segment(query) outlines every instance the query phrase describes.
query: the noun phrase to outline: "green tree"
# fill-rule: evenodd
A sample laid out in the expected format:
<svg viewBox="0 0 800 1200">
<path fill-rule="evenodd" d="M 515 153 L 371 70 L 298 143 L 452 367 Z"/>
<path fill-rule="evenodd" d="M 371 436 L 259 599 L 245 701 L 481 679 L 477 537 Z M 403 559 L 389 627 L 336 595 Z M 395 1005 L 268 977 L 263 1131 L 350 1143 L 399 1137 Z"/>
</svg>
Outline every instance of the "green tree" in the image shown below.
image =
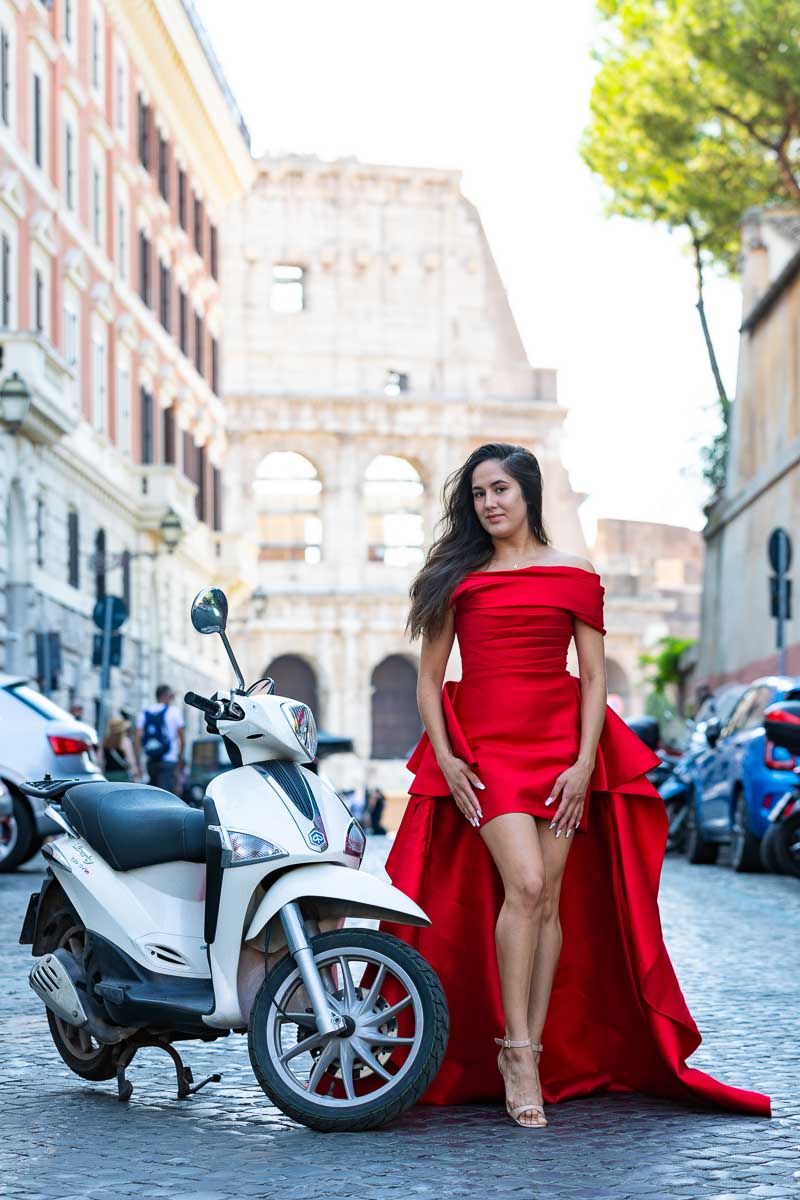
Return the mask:
<svg viewBox="0 0 800 1200">
<path fill-rule="evenodd" d="M 599 63 L 591 99 L 591 118 L 580 146 L 584 159 L 609 188 L 608 212 L 665 224 L 672 230 L 682 230 L 692 253 L 697 283 L 697 308 L 720 406 L 724 432 L 706 452 L 705 472 L 715 489 L 724 481 L 730 403 L 716 358 L 704 307 L 704 272 L 710 263 L 733 275 L 737 267 L 741 216 L 748 207 L 776 201 L 800 202 L 800 0 L 598 0 L 598 9 L 605 22 L 603 42 L 594 55 Z"/>
<path fill-rule="evenodd" d="M 652 691 L 646 703 L 647 714 L 662 718 L 674 709 L 668 698 L 668 688 L 674 688 L 675 706 L 679 712 L 683 710 L 683 673 L 680 666 L 681 655 L 694 644 L 695 639 L 686 639 L 670 636 L 659 638 L 656 644 L 659 648 L 655 653 L 640 653 L 638 660 L 640 666 L 651 666 L 656 669 L 646 680 Z"/>
</svg>

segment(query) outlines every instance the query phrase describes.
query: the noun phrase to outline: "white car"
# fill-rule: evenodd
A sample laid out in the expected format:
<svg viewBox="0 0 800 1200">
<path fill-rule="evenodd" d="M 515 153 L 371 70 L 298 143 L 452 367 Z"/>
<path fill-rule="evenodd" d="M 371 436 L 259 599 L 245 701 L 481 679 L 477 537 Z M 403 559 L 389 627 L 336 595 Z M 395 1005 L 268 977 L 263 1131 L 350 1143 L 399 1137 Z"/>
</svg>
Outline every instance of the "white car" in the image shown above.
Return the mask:
<svg viewBox="0 0 800 1200">
<path fill-rule="evenodd" d="M 103 779 L 102 773 L 89 755 L 97 742 L 96 731 L 90 726 L 78 721 L 35 689 L 23 678 L 0 674 L 0 873 L 12 871 L 32 857 L 40 848 L 43 838 L 60 830 L 44 814 L 44 802 L 23 795 L 18 786 L 25 781 L 42 779 L 46 773 L 55 778 L 82 777 L 86 779 Z"/>
</svg>

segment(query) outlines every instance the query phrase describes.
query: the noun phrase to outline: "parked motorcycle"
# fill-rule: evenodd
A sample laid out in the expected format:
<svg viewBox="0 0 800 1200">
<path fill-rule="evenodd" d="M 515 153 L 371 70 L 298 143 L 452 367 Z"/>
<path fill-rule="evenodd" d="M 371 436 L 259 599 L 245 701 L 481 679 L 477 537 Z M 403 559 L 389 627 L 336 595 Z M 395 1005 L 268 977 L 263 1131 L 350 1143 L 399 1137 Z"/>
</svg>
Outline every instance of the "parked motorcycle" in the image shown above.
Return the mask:
<svg viewBox="0 0 800 1200">
<path fill-rule="evenodd" d="M 800 766 L 796 766 L 794 783 L 773 806 L 768 816 L 768 827 L 760 846 L 761 860 L 766 869 L 800 877 Z M 764 714 L 765 735 L 775 746 L 787 751 L 796 759 L 800 759 L 800 702 L 788 700 L 776 703 L 767 707 Z"/>
<path fill-rule="evenodd" d="M 235 768 L 211 781 L 200 811 L 161 789 L 135 784 L 46 779 L 26 786 L 29 794 L 44 797 L 63 835 L 43 848 L 49 864 L 47 880 L 30 901 L 20 939 L 39 957 L 30 974 L 30 984 L 45 1005 L 51 1035 L 62 1060 L 81 1078 L 97 1081 L 117 1078 L 119 1098 L 127 1101 L 133 1089 L 124 1072 L 139 1048 L 155 1045 L 168 1053 L 176 1066 L 179 1099 L 220 1078 L 217 1074 L 195 1084 L 174 1045 L 177 1040 L 211 1041 L 233 1032 L 246 1033 L 252 1069 L 268 1098 L 287 1115 L 317 1130 L 361 1130 L 381 1126 L 407 1109 L 425 1092 L 442 1063 L 448 1035 L 448 1011 L 441 983 L 422 956 L 397 938 L 372 928 L 343 928 L 345 917 L 428 925 L 426 914 L 401 891 L 360 870 L 366 837 L 335 791 L 305 766 L 315 757 L 317 734 L 308 706 L 274 693 L 274 682 L 265 678 L 247 689 L 226 635 L 227 599 L 213 587 L 195 597 L 190 617 L 197 632 L 221 635 L 238 686 L 209 698 L 188 692 L 184 701 L 205 713 L 209 732 L 220 732 Z"/>
</svg>

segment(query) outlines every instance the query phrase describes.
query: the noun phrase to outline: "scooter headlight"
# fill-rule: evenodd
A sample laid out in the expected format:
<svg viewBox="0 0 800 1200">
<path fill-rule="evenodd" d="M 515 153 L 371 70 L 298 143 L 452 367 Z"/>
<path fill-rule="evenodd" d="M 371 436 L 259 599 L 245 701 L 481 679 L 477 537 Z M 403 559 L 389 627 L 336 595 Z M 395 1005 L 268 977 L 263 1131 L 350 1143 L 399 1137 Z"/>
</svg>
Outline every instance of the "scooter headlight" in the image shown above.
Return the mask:
<svg viewBox="0 0 800 1200">
<path fill-rule="evenodd" d="M 316 757 L 318 737 L 315 721 L 310 709 L 304 704 L 285 702 L 280 706 L 299 743 L 312 760 Z"/>
<path fill-rule="evenodd" d="M 287 852 L 279 846 L 266 840 L 251 834 L 233 830 L 226 831 L 230 842 L 230 866 L 247 865 L 280 857 L 287 856 Z"/>
</svg>

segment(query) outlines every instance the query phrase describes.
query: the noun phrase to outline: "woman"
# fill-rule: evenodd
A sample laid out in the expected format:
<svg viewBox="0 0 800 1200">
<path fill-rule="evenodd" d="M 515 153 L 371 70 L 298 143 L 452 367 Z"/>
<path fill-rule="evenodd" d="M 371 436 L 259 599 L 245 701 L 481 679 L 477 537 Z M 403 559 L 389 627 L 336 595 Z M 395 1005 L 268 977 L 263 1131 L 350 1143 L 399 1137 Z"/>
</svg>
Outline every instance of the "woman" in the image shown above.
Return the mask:
<svg viewBox="0 0 800 1200">
<path fill-rule="evenodd" d="M 490 444 L 477 449 L 446 482 L 443 529 L 412 585 L 408 631 L 422 638 L 418 698 L 425 731 L 407 766 L 415 773 L 410 801 L 386 865 L 393 882 L 418 902 L 432 919 L 432 927 L 383 926 L 416 946 L 438 972 L 447 993 L 452 1023 L 447 1058 L 424 1100 L 445 1105 L 491 1099 L 504 1087 L 508 1114 L 526 1128 L 546 1125 L 543 1100 L 552 1102 L 602 1091 L 641 1091 L 770 1116 L 769 1097 L 725 1085 L 684 1063 L 701 1039 L 681 993 L 662 936 L 656 896 L 668 829 L 663 803 L 645 775 L 659 761 L 607 705 L 603 644 L 603 587 L 590 562 L 554 549 L 542 523 L 542 482 L 537 459 L 520 445 Z M 462 658 L 462 680 L 441 685 L 455 636 Z M 581 679 L 566 671 L 566 651 L 574 635 Z M 495 1063 L 492 1041 L 502 1046 Z"/>
<path fill-rule="evenodd" d="M 134 778 L 135 770 L 133 749 L 129 733 L 129 726 L 127 721 L 120 717 L 116 717 L 109 720 L 103 741 L 103 771 L 109 781 L 127 782 Z"/>
</svg>

